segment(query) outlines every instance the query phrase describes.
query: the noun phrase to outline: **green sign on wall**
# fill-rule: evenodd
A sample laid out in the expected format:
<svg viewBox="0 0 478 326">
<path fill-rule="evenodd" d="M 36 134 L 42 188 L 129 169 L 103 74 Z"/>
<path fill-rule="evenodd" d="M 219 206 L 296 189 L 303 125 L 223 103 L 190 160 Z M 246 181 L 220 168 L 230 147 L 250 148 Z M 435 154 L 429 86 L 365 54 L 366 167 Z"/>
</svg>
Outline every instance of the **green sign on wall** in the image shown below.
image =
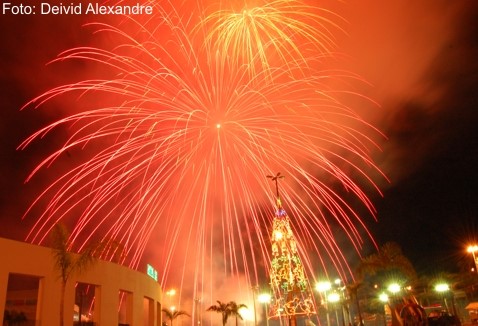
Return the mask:
<svg viewBox="0 0 478 326">
<path fill-rule="evenodd" d="M 151 265 L 147 264 L 147 275 L 148 275 L 156 281 L 158 280 L 158 274 L 157 272 Z"/>
</svg>

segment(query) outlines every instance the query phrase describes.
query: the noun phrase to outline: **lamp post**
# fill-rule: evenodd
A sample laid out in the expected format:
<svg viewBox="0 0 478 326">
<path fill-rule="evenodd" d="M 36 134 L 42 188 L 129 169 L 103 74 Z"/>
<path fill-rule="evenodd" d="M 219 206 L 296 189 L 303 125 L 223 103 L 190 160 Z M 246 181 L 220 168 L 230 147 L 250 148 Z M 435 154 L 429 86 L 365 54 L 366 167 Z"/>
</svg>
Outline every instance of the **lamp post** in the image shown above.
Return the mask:
<svg viewBox="0 0 478 326">
<path fill-rule="evenodd" d="M 391 293 L 392 297 L 392 304 L 394 304 L 396 299 L 397 294 L 401 291 L 401 286 L 397 283 L 391 283 L 387 288 L 387 290 Z"/>
<path fill-rule="evenodd" d="M 327 297 L 327 301 L 333 303 L 335 307 L 335 310 L 336 326 L 340 325 L 339 324 L 339 318 L 338 311 L 338 307 L 337 307 L 340 301 L 340 295 L 336 292 L 331 292 Z"/>
<path fill-rule="evenodd" d="M 468 252 L 472 254 L 473 259 L 475 268 L 475 272 L 477 272 L 478 274 L 478 263 L 477 258 L 475 254 L 477 251 L 478 253 L 478 245 L 475 244 L 473 245 L 468 246 L 467 251 Z"/>
<path fill-rule="evenodd" d="M 271 299 L 271 295 L 268 293 L 261 293 L 263 294 L 259 294 L 258 298 L 259 302 L 263 303 L 265 306 L 265 310 L 266 320 L 267 326 L 269 326 L 269 322 L 268 307 L 269 302 L 270 304 Z"/>
<path fill-rule="evenodd" d="M 449 290 L 449 285 L 445 283 L 440 283 L 435 285 L 435 291 L 442 294 L 446 310 L 449 314 L 449 309 L 446 297 L 446 291 L 447 293 L 450 289 Z"/>
<path fill-rule="evenodd" d="M 171 289 L 169 290 L 165 293 L 168 298 L 169 309 L 173 310 L 176 308 L 173 305 L 172 300 L 173 302 L 172 297 L 176 295 L 176 291 L 175 289 Z"/>
<path fill-rule="evenodd" d="M 176 290 L 174 288 L 165 292 L 166 295 L 168 299 L 167 300 L 167 310 L 168 308 L 173 314 L 176 309 L 176 307 L 173 302 L 173 298 L 176 294 Z"/>
<path fill-rule="evenodd" d="M 331 326 L 330 323 L 330 319 L 328 306 L 328 302 L 327 293 L 332 287 L 331 283 L 327 281 L 321 281 L 323 282 L 318 282 L 316 285 L 316 290 L 321 293 L 323 294 L 324 302 L 324 304 L 326 311 L 327 326 Z"/>
<path fill-rule="evenodd" d="M 254 326 L 257 326 L 256 309 L 256 302 L 255 293 L 258 289 L 259 288 L 258 285 L 252 286 L 252 290 L 253 300 L 253 306 L 254 322 Z"/>
<path fill-rule="evenodd" d="M 201 298 L 197 297 L 194 299 L 195 305 L 194 315 L 196 316 L 196 326 L 200 326 L 201 322 L 201 318 L 200 311 L 199 307 L 201 303 Z"/>
<path fill-rule="evenodd" d="M 346 324 L 346 314 L 345 316 L 346 311 L 345 310 L 349 311 L 348 306 L 346 310 L 346 308 L 345 285 L 341 285 L 343 284 L 341 279 L 337 278 L 334 282 L 340 295 L 341 309 L 342 321 L 342 325 L 345 326 Z M 349 320 L 350 322 L 350 317 Z"/>
<path fill-rule="evenodd" d="M 396 312 L 397 306 L 397 300 L 398 294 L 402 289 L 401 285 L 397 283 L 392 283 L 387 287 L 387 291 L 390 293 L 389 304 L 390 312 L 392 320 L 391 319 L 391 324 L 394 325 L 399 322 L 397 316 L 397 310 Z"/>
<path fill-rule="evenodd" d="M 388 295 L 386 293 L 382 293 L 379 295 L 379 299 L 384 305 L 384 312 L 383 316 L 384 322 L 384 326 L 386 326 L 387 325 L 386 316 L 387 315 L 386 310 L 386 304 L 388 303 L 389 299 Z"/>
</svg>

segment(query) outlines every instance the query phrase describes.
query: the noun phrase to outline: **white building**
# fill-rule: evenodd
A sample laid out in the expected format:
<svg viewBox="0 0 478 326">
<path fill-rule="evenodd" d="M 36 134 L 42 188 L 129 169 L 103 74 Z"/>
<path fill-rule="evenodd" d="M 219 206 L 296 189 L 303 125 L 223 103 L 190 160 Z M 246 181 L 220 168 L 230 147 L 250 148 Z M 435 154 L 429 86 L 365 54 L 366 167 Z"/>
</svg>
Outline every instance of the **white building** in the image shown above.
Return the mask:
<svg viewBox="0 0 478 326">
<path fill-rule="evenodd" d="M 97 261 L 93 266 L 81 274 L 71 276 L 67 284 L 65 295 L 64 326 L 74 326 L 74 319 L 78 320 L 81 310 L 82 320 L 90 322 L 82 325 L 109 326 L 123 325 L 134 326 L 161 326 L 161 289 L 157 281 L 145 274 L 114 263 L 103 261 Z M 11 318 L 13 312 L 17 314 L 22 313 L 28 321 L 21 325 L 30 326 L 55 326 L 60 324 L 60 303 L 61 283 L 58 275 L 58 271 L 54 269 L 54 262 L 51 248 L 33 245 L 21 242 L 0 238 L 0 322 L 6 317 Z"/>
</svg>

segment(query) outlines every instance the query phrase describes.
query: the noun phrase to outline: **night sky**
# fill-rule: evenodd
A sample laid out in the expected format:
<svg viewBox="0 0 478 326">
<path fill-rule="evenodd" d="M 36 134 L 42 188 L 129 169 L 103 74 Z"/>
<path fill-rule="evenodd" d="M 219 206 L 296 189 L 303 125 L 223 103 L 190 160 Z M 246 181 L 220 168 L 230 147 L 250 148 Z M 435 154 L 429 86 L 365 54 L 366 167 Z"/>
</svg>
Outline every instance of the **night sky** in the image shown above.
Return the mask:
<svg viewBox="0 0 478 326">
<path fill-rule="evenodd" d="M 396 241 L 420 271 L 439 269 L 455 270 L 458 262 L 470 258 L 463 252 L 467 243 L 477 239 L 478 193 L 478 49 L 478 2 L 474 0 L 452 1 L 443 0 L 411 1 L 376 1 L 366 0 L 327 4 L 347 21 L 342 28 L 348 33 L 337 35 L 337 47 L 349 57 L 346 68 L 357 73 L 370 83 L 359 91 L 380 105 L 365 114 L 364 118 L 379 129 L 385 136 L 380 142 L 381 151 L 374 154 L 374 160 L 391 181 L 377 179 L 384 196 L 371 195 L 377 210 L 378 223 L 366 218 L 368 226 L 379 244 L 389 241 Z M 23 184 L 26 177 L 51 144 L 38 143 L 24 151 L 15 150 L 21 141 L 45 123 L 61 116 L 61 112 L 29 109 L 20 112 L 21 107 L 29 100 L 63 81 L 65 72 L 55 66 L 46 64 L 63 50 L 89 43 L 90 31 L 82 25 L 90 20 L 85 16 L 17 16 L 1 15 L 0 79 L 1 83 L 0 139 L 2 177 L 0 183 L 0 237 L 23 239 L 32 224 L 32 220 L 21 221 L 21 217 L 34 197 L 47 181 L 40 178 L 31 183 Z M 69 67 L 68 74 L 83 75 L 81 62 Z"/>
</svg>

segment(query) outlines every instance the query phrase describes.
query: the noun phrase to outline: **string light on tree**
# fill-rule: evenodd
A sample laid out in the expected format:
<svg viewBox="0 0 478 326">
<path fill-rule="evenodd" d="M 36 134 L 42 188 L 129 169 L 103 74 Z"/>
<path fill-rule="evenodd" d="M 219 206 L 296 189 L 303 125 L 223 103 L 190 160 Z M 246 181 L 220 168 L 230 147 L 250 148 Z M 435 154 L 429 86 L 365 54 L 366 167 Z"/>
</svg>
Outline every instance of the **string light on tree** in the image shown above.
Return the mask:
<svg viewBox="0 0 478 326">
<path fill-rule="evenodd" d="M 290 221 L 288 216 L 283 207 L 280 199 L 278 181 L 283 178 L 279 172 L 275 176 L 269 175 L 268 178 L 275 182 L 276 192 L 276 212 L 273 221 L 273 227 L 271 236 L 272 250 L 272 256 L 270 276 L 271 278 L 271 285 L 275 300 L 270 306 L 269 318 L 288 318 L 288 324 L 292 326 L 297 324 L 296 319 L 297 315 L 309 316 L 315 313 L 310 286 L 306 276 L 299 255 L 296 241 L 290 225 Z"/>
</svg>

